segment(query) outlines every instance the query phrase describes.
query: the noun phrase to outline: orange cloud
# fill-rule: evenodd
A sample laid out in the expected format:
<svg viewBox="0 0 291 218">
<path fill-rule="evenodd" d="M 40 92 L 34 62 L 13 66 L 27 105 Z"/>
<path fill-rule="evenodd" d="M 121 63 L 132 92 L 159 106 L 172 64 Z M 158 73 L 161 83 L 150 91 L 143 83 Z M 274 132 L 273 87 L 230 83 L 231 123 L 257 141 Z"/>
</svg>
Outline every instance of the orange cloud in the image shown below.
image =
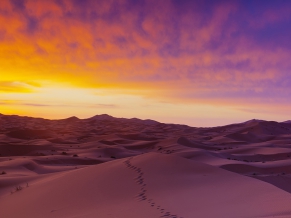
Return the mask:
<svg viewBox="0 0 291 218">
<path fill-rule="evenodd" d="M 8 93 L 27 93 L 34 92 L 34 89 L 37 87 L 41 87 L 37 84 L 32 82 L 14 81 L 0 81 L 0 93 L 3 92 Z"/>
</svg>

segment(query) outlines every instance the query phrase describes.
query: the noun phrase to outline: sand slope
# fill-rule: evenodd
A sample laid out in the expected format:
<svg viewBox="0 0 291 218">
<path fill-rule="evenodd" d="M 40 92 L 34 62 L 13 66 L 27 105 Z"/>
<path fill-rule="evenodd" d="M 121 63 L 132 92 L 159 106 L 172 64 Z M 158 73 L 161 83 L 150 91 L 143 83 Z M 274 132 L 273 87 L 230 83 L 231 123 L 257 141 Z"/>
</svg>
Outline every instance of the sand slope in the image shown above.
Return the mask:
<svg viewBox="0 0 291 218">
<path fill-rule="evenodd" d="M 65 173 L 52 176 L 33 183 L 22 190 L 8 196 L 3 196 L 0 200 L 0 209 L 2 217 L 161 217 L 262 217 L 270 215 L 274 216 L 281 215 L 291 216 L 291 195 L 275 187 L 265 183 L 211 166 L 169 155 L 150 153 L 130 158 L 122 159 Z"/>
</svg>

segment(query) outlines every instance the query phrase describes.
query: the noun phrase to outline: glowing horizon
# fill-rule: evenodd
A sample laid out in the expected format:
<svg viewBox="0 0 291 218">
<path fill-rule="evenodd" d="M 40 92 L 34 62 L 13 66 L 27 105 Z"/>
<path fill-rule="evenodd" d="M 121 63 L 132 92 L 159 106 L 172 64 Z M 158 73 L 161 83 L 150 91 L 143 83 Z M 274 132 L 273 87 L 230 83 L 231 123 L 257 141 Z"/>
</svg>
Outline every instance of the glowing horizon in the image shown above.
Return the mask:
<svg viewBox="0 0 291 218">
<path fill-rule="evenodd" d="M 109 114 L 116 117 L 136 117 L 144 119 L 152 119 L 163 122 L 187 124 L 193 126 L 213 126 L 245 121 L 255 118 L 268 120 L 283 121 L 290 119 L 291 73 L 290 51 L 291 47 L 290 41 L 291 5 L 288 1 L 226 1 L 222 0 L 190 1 L 186 0 L 176 1 L 142 1 L 118 0 L 114 1 L 72 0 L 54 0 L 50 1 L 32 0 L 2 0 L 0 6 L 0 114 L 15 114 L 48 118 L 65 118 L 73 115 L 82 118 L 93 116 L 97 114 Z"/>
</svg>

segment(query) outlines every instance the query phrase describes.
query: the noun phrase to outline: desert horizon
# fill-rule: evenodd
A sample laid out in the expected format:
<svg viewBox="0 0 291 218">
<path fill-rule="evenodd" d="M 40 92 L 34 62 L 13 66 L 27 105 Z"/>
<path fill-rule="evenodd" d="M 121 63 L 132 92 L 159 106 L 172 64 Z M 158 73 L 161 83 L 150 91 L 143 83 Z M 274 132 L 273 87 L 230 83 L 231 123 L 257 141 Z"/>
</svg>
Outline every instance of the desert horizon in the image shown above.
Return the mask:
<svg viewBox="0 0 291 218">
<path fill-rule="evenodd" d="M 142 119 L 135 117 L 118 117 L 112 116 L 108 114 L 96 114 L 96 115 L 83 118 L 79 118 L 78 116 L 74 116 L 58 118 L 37 117 L 33 117 L 28 115 L 6 114 L 4 114 L 0 113 L 0 116 L 14 116 L 32 118 L 36 119 L 53 120 L 61 120 L 74 119 L 85 120 L 90 119 L 96 117 L 109 117 L 119 119 L 123 119 L 134 120 L 134 119 L 146 121 L 152 121 L 160 123 L 164 123 L 159 121 L 153 119 L 147 118 L 144 119 L 143 117 Z M 253 121 L 265 121 L 269 122 L 286 123 L 291 123 L 291 120 L 277 121 L 279 120 L 265 120 L 253 118 L 252 119 L 244 120 L 240 122 L 230 123 L 224 125 L 214 126 L 193 126 L 183 123 L 176 123 L 166 122 L 163 124 L 185 125 L 190 127 L 205 128 L 219 127 L 236 124 L 248 122 Z"/>
</svg>

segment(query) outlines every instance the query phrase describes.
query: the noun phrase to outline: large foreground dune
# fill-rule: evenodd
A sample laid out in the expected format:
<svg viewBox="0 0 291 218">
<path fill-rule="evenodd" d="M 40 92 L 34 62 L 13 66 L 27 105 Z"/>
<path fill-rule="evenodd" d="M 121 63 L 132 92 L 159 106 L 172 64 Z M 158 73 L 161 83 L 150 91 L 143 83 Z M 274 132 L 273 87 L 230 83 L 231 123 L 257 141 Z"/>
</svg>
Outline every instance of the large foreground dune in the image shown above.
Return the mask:
<svg viewBox="0 0 291 218">
<path fill-rule="evenodd" d="M 291 122 L 280 123 L 258 120 L 253 120 L 243 123 L 211 128 L 196 128 L 183 125 L 165 124 L 150 120 L 113 118 L 107 115 L 100 115 L 84 120 L 73 117 L 62 120 L 49 120 L 25 117 L 0 115 L 0 217 L 99 217 L 144 218 L 167 217 L 175 218 L 242 217 L 291 217 Z"/>
</svg>

